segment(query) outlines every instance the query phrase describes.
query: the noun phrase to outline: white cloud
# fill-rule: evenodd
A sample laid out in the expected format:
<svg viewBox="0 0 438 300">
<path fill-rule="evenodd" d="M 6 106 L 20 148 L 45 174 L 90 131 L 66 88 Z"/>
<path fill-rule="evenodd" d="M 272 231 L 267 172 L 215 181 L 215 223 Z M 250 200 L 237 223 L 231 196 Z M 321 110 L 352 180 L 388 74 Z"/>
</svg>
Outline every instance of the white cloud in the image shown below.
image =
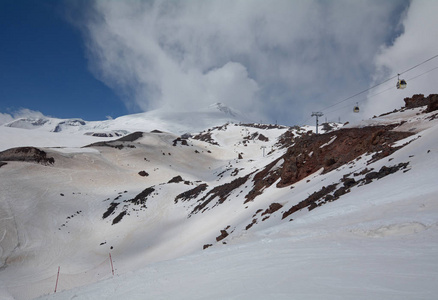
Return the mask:
<svg viewBox="0 0 438 300">
<path fill-rule="evenodd" d="M 263 115 L 266 120 L 290 124 L 296 124 L 313 110 L 317 110 L 368 85 L 373 68 L 373 59 L 383 43 L 393 37 L 401 10 L 406 4 L 406 0 L 392 1 L 334 1 L 302 0 L 250 1 L 246 0 L 186 1 L 157 0 L 153 1 L 95 1 L 93 8 L 85 16 L 85 33 L 91 66 L 96 76 L 115 89 L 124 94 L 128 107 L 135 107 L 146 110 L 162 106 L 169 106 L 177 109 L 208 105 L 219 101 L 243 111 Z"/>
<path fill-rule="evenodd" d="M 14 119 L 23 118 L 43 118 L 45 117 L 44 114 L 39 111 L 37 111 L 25 108 L 22 108 L 18 110 L 13 112 L 12 114 Z"/>
<path fill-rule="evenodd" d="M 5 124 L 14 120 L 14 119 L 10 114 L 4 113 L 0 113 L 0 125 L 1 125 Z"/>
<path fill-rule="evenodd" d="M 23 118 L 43 118 L 45 117 L 41 112 L 25 108 L 22 108 L 17 110 L 10 113 L 0 113 L 0 125 L 2 125 L 12 121 L 16 119 Z"/>
<path fill-rule="evenodd" d="M 438 33 L 438 20 L 435 15 L 438 10 L 438 1 L 413 0 L 407 13 L 402 22 L 404 32 L 395 40 L 393 44 L 382 48 L 380 53 L 376 56 L 375 63 L 376 67 L 375 82 L 379 83 L 389 78 L 405 71 L 421 63 L 438 54 L 438 41 L 436 37 Z M 403 90 L 396 90 L 395 85 L 397 80 L 393 80 L 375 90 L 370 91 L 370 95 L 374 95 L 380 91 L 386 91 L 375 97 L 370 97 L 365 107 L 365 111 L 368 116 L 377 115 L 404 106 L 403 98 L 410 97 L 414 94 L 423 94 L 426 96 L 432 93 L 438 93 L 438 57 L 437 57 L 401 75 L 401 77 L 407 80 L 407 88 Z"/>
</svg>

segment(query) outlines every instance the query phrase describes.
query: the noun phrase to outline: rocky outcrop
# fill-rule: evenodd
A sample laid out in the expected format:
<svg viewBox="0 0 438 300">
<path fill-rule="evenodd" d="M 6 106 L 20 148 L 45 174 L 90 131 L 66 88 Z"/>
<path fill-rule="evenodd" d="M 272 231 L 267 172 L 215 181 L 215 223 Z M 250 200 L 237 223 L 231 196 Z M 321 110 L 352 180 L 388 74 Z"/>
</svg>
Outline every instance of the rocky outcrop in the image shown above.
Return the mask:
<svg viewBox="0 0 438 300">
<path fill-rule="evenodd" d="M 236 179 L 229 183 L 224 184 L 216 187 L 212 189 L 203 197 L 197 201 L 198 205 L 196 205 L 190 215 L 195 214 L 199 212 L 203 212 L 207 207 L 208 204 L 213 200 L 217 198 L 217 201 L 214 206 L 221 204 L 229 197 L 231 193 L 245 183 L 248 179 L 251 174 L 247 175 Z"/>
<path fill-rule="evenodd" d="M 178 203 L 179 200 L 184 201 L 186 201 L 197 198 L 201 193 L 207 189 L 208 185 L 204 183 L 188 191 L 182 193 L 176 196 L 175 200 L 175 203 Z"/>
<path fill-rule="evenodd" d="M 116 140 L 116 141 L 127 142 L 133 142 L 143 137 L 144 133 L 142 132 L 135 132 L 130 134 L 129 134 Z"/>
<path fill-rule="evenodd" d="M 281 173 L 280 180 L 276 187 L 281 187 L 290 185 L 321 169 L 322 167 L 324 173 L 334 170 L 345 164 L 366 153 L 376 153 L 376 158 L 380 159 L 389 155 L 398 149 L 391 146 L 394 142 L 412 135 L 413 133 L 392 131 L 395 126 L 376 126 L 361 128 L 355 128 L 341 129 L 332 133 L 317 135 L 305 135 L 296 140 L 295 146 L 289 148 L 287 152 L 283 157 L 285 161 Z"/>
<path fill-rule="evenodd" d="M 48 157 L 46 152 L 37 148 L 33 147 L 20 147 L 18 148 L 14 148 L 6 150 L 0 153 L 0 161 L 14 161 L 35 162 L 44 165 L 51 165 L 55 163 L 54 157 Z"/>
<path fill-rule="evenodd" d="M 177 183 L 185 181 L 183 179 L 183 178 L 179 175 L 172 178 L 172 179 L 167 182 L 169 183 Z"/>
<path fill-rule="evenodd" d="M 354 174 L 354 176 L 366 175 L 362 178 L 357 180 L 355 178 L 347 177 L 353 174 L 344 175 L 339 184 L 335 183 L 328 186 L 324 186 L 318 191 L 316 191 L 310 195 L 304 200 L 293 206 L 282 215 L 282 220 L 294 213 L 305 208 L 306 208 L 310 211 L 329 202 L 332 202 L 338 199 L 343 195 L 350 192 L 352 187 L 359 185 L 368 184 L 374 180 L 378 180 L 400 170 L 408 171 L 409 162 L 391 166 L 382 166 L 379 171 L 373 171 L 366 169 L 361 173 Z M 337 186 L 343 184 L 339 187 Z"/>
<path fill-rule="evenodd" d="M 429 102 L 427 107 L 426 112 L 427 113 L 438 110 L 438 94 L 432 94 L 434 95 L 429 95 L 428 100 L 429 98 Z"/>
<path fill-rule="evenodd" d="M 414 108 L 418 107 L 427 106 L 426 112 L 431 112 L 437 110 L 438 110 L 438 94 L 431 94 L 427 97 L 426 97 L 422 94 L 416 94 L 411 97 L 408 97 L 404 99 L 406 109 L 407 108 Z"/>
<path fill-rule="evenodd" d="M 342 129 L 329 133 L 317 135 L 313 134 L 305 134 L 294 139 L 294 144 L 288 148 L 287 153 L 280 158 L 256 173 L 253 178 L 254 183 L 254 187 L 245 197 L 245 203 L 252 200 L 263 192 L 263 190 L 276 182 L 277 187 L 284 187 L 289 186 L 320 170 L 324 173 L 334 170 L 366 153 L 374 153 L 372 160 L 374 161 L 390 155 L 400 147 L 392 147 L 392 143 L 411 135 L 413 133 L 392 131 L 396 125 L 389 126 L 376 126 L 360 128 L 354 128 Z"/>
</svg>

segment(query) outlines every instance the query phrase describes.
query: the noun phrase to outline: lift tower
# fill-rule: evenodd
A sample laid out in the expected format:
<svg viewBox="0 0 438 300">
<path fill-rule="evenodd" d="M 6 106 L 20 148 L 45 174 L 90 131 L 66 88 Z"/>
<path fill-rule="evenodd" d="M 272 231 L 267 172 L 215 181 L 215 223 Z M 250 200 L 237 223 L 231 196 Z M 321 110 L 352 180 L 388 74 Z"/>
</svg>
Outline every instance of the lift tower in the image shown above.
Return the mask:
<svg viewBox="0 0 438 300">
<path fill-rule="evenodd" d="M 312 118 L 314 115 L 316 118 L 316 134 L 318 134 L 318 117 L 324 116 L 323 115 L 323 113 L 321 112 L 312 112 L 312 116 L 311 114 Z"/>
</svg>

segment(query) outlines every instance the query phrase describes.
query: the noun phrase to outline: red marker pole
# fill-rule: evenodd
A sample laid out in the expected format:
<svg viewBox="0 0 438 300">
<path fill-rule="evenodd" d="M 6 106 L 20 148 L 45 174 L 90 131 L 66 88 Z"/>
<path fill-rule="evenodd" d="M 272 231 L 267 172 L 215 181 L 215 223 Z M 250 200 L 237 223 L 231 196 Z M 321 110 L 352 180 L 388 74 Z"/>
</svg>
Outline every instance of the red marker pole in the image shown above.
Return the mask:
<svg viewBox="0 0 438 300">
<path fill-rule="evenodd" d="M 109 253 L 110 262 L 111 264 L 112 274 L 114 277 L 114 272 L 113 263 L 111 255 L 111 253 Z"/>
<path fill-rule="evenodd" d="M 57 289 L 58 281 L 59 280 L 60 266 L 58 266 L 58 270 L 57 277 L 56 281 L 55 288 L 54 292 L 56 293 Z"/>
</svg>

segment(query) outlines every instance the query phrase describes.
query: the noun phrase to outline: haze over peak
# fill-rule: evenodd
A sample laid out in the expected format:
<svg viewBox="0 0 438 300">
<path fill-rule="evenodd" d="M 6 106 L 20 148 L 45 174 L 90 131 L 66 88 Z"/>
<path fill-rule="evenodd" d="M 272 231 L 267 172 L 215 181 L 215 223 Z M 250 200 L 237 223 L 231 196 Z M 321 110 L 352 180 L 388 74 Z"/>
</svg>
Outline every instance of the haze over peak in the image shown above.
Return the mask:
<svg viewBox="0 0 438 300">
<path fill-rule="evenodd" d="M 117 118 L 100 121 L 87 121 L 77 118 L 62 119 L 44 116 L 42 114 L 38 116 L 21 117 L 5 124 L 2 126 L 26 129 L 39 129 L 52 132 L 71 131 L 81 131 L 95 129 L 122 129 L 141 130 L 158 130 L 167 131 L 175 133 L 197 132 L 212 126 L 220 125 L 227 122 L 248 122 L 249 118 L 242 113 L 221 103 L 215 103 L 203 108 L 195 108 L 188 110 L 181 111 L 164 108 L 153 110 L 147 112 L 123 116 Z"/>
</svg>

